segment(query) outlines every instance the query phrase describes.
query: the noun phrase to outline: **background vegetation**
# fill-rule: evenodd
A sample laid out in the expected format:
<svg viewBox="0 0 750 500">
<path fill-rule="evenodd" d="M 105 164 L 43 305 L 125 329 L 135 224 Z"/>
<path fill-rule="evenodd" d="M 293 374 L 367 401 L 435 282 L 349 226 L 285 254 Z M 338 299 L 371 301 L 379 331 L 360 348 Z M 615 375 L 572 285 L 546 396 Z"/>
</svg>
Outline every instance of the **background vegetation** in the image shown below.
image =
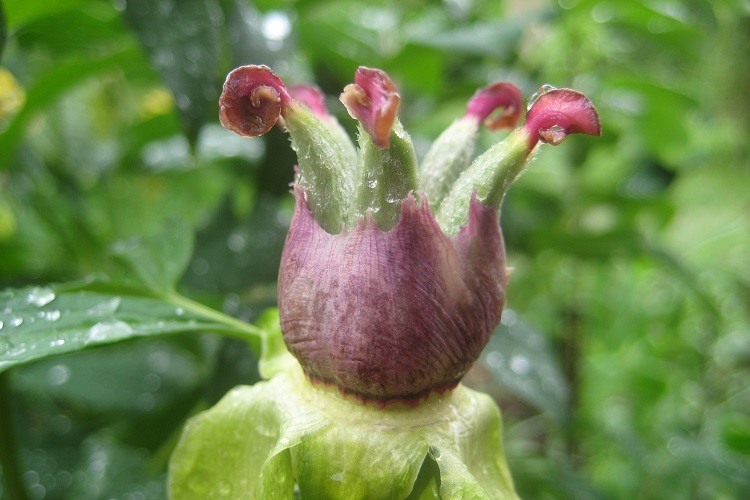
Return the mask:
<svg viewBox="0 0 750 500">
<path fill-rule="evenodd" d="M 474 90 L 496 79 L 509 79 L 531 95 L 542 82 L 582 90 L 597 104 L 605 130 L 602 138 L 574 137 L 556 149 L 549 147 L 505 201 L 503 222 L 513 273 L 503 324 L 466 382 L 494 395 L 504 410 L 508 459 L 520 494 L 527 498 L 748 498 L 750 491 L 750 155 L 746 142 L 750 134 L 750 4 L 744 0 L 565 0 L 553 1 L 411 0 L 366 2 L 295 0 L 1 0 L 0 17 L 0 289 L 58 282 L 95 283 L 140 297 L 167 296 L 159 287 L 188 267 L 177 288 L 184 294 L 246 321 L 274 303 L 277 266 L 292 204 L 288 189 L 295 157 L 278 129 L 259 140 L 241 140 L 219 127 L 216 102 L 225 73 L 239 64 L 268 63 L 289 83 L 316 81 L 331 98 L 329 105 L 348 127 L 352 124 L 335 98 L 360 64 L 383 68 L 397 80 L 403 96 L 402 119 L 421 151 L 458 115 Z M 232 386 L 257 381 L 256 359 L 246 342 L 209 334 L 156 335 L 160 328 L 137 330 L 150 338 L 38 361 L 4 372 L 0 379 L 0 499 L 25 491 L 29 498 L 161 498 L 168 457 L 186 417 L 212 404 Z M 19 320 L 10 306 L 17 294 L 5 292 L 0 327 L 0 369 L 14 351 L 9 331 Z M 146 323 L 152 308 L 123 299 L 108 304 L 129 310 L 116 335 Z M 203 330 L 176 317 L 164 331 Z M 43 303 L 39 290 L 29 289 L 33 302 Z M 502 135 L 486 133 L 485 147 Z"/>
</svg>

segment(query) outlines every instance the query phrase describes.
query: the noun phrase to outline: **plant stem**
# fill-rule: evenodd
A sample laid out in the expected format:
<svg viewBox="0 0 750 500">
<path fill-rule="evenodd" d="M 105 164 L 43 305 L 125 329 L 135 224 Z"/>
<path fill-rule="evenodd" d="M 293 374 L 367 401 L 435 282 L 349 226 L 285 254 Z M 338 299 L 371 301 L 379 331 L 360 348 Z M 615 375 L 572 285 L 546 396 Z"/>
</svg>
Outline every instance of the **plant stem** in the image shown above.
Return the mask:
<svg viewBox="0 0 750 500">
<path fill-rule="evenodd" d="M 16 500 L 27 500 L 28 498 L 21 476 L 21 469 L 18 459 L 18 449 L 14 431 L 11 398 L 11 393 L 9 379 L 9 371 L 0 373 L 0 468 L 2 468 L 5 485 L 9 498 Z"/>
<path fill-rule="evenodd" d="M 175 292 L 167 296 L 166 299 L 175 306 L 181 307 L 194 313 L 227 325 L 231 327 L 242 334 L 239 338 L 248 342 L 256 353 L 260 354 L 261 345 L 260 341 L 262 337 L 263 333 L 262 329 L 202 304 L 179 294 Z"/>
</svg>

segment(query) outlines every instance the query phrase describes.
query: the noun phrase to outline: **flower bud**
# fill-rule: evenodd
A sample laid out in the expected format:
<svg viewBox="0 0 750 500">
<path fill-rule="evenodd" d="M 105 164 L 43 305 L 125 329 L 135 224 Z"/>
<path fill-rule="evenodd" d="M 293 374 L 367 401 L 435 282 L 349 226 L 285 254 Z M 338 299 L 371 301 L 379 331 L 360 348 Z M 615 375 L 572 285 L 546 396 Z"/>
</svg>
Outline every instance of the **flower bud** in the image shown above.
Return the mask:
<svg viewBox="0 0 750 500">
<path fill-rule="evenodd" d="M 440 229 L 425 202 L 410 196 L 403 200 L 400 219 L 393 229 L 383 232 L 370 216 L 365 216 L 351 232 L 332 235 L 322 229 L 310 213 L 303 188 L 297 187 L 295 212 L 283 252 L 279 281 L 279 302 L 282 330 L 288 347 L 311 378 L 335 385 L 347 392 L 372 400 L 415 399 L 437 390 L 453 387 L 477 358 L 499 320 L 504 301 L 506 279 L 505 254 L 496 211 L 473 200 L 468 223 L 455 238 L 448 238 Z"/>
<path fill-rule="evenodd" d="M 462 172 L 467 168 L 471 160 L 482 123 L 492 130 L 514 127 L 522 112 L 522 96 L 520 90 L 509 82 L 498 82 L 477 91 L 468 104 L 466 114 L 455 121 L 436 140 L 424 158 L 421 169 L 423 189 L 432 208 L 439 207 L 443 199 Z"/>
<path fill-rule="evenodd" d="M 507 188 L 523 172 L 538 142 L 558 144 L 570 133 L 599 134 L 600 126 L 594 108 L 585 96 L 572 90 L 547 88 L 532 102 L 525 124 L 468 165 L 481 123 L 493 128 L 513 126 L 521 113 L 519 90 L 509 83 L 497 83 L 480 90 L 469 102 L 465 116 L 453 124 L 436 142 L 422 165 L 420 182 L 413 144 L 396 117 L 400 99 L 395 83 L 382 70 L 360 67 L 340 98 L 352 116 L 361 123 L 357 152 L 326 110 L 320 93 L 307 86 L 288 91 L 280 79 L 265 67 L 243 67 L 229 74 L 222 99 L 221 123 L 240 134 L 253 135 L 269 130 L 278 119 L 283 121 L 298 154 L 300 175 L 294 189 L 296 206 L 282 256 L 279 277 L 280 321 L 285 343 L 311 380 L 334 385 L 342 392 L 384 405 L 397 401 L 413 403 L 433 392 L 454 387 L 479 355 L 500 320 L 508 274 L 504 246 L 497 213 Z"/>
</svg>

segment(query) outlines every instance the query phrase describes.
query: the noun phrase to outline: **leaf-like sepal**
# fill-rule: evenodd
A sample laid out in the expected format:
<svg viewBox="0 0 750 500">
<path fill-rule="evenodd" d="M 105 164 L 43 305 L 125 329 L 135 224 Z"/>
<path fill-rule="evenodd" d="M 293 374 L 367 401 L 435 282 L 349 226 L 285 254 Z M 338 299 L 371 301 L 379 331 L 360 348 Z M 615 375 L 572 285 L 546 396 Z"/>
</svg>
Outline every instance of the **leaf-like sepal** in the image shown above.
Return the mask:
<svg viewBox="0 0 750 500">
<path fill-rule="evenodd" d="M 413 490 L 421 468 L 431 462 L 438 466 L 440 498 L 495 499 L 517 499 L 509 474 L 502 447 L 500 413 L 491 398 L 460 386 L 449 394 L 435 395 L 418 407 L 396 406 L 382 409 L 341 397 L 335 389 L 313 386 L 298 368 L 251 387 L 238 387 L 225 396 L 216 406 L 192 419 L 186 427 L 170 462 L 169 496 L 174 500 L 206 498 L 263 499 L 291 498 L 296 483 L 302 498 L 348 499 L 353 498 L 391 499 L 427 493 Z"/>
</svg>

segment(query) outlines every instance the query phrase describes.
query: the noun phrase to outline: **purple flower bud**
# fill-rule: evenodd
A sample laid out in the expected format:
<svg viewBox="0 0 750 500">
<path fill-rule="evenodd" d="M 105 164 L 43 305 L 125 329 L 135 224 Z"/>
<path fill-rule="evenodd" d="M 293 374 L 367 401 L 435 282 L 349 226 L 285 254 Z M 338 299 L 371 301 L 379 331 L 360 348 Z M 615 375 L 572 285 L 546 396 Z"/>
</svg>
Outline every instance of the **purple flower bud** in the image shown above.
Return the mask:
<svg viewBox="0 0 750 500">
<path fill-rule="evenodd" d="M 533 149 L 539 141 L 553 145 L 559 145 L 568 134 L 581 133 L 597 136 L 601 135 L 601 127 L 597 112 L 590 100 L 583 94 L 577 91 L 569 89 L 559 89 L 551 87 L 543 87 L 537 95 L 532 98 L 523 128 L 529 135 L 529 150 Z"/>
<path fill-rule="evenodd" d="M 409 196 L 403 200 L 400 221 L 389 231 L 380 230 L 368 212 L 350 232 L 332 235 L 321 228 L 308 209 L 305 190 L 295 187 L 296 209 L 283 251 L 279 280 L 279 302 L 282 330 L 288 347 L 312 379 L 332 384 L 363 399 L 378 401 L 413 401 L 430 392 L 454 386 L 477 358 L 499 320 L 504 301 L 506 280 L 505 253 L 496 210 L 472 200 L 468 224 L 453 238 L 447 237 L 437 224 L 425 201 Z"/>
<path fill-rule="evenodd" d="M 341 391 L 382 406 L 396 401 L 414 405 L 424 396 L 454 387 L 479 355 L 500 319 L 508 275 L 497 211 L 507 188 L 524 170 L 538 141 L 557 145 L 570 133 L 600 134 L 599 118 L 589 99 L 570 89 L 544 88 L 530 106 L 525 124 L 468 165 L 481 122 L 493 129 L 514 126 L 522 112 L 520 91 L 510 83 L 496 83 L 479 90 L 468 104 L 466 114 L 441 137 L 422 166 L 422 181 L 416 174 L 416 157 L 411 140 L 396 118 L 400 97 L 394 84 L 382 70 L 360 67 L 340 98 L 352 117 L 361 122 L 359 149 L 355 152 L 346 134 L 325 109 L 323 94 L 313 86 L 287 89 L 281 80 L 266 66 L 244 66 L 229 74 L 220 100 L 222 125 L 242 135 L 255 136 L 266 132 L 282 118 L 298 154 L 300 170 L 294 189 L 296 207 L 281 259 L 278 292 L 281 326 L 287 346 L 311 380 L 336 385 Z M 439 224 L 427 204 L 423 189 L 434 195 Z"/>
<path fill-rule="evenodd" d="M 290 88 L 289 92 L 293 98 L 307 105 L 314 114 L 320 118 L 329 118 L 330 116 L 325 104 L 325 97 L 321 90 L 317 86 L 311 85 L 297 85 Z"/>
<path fill-rule="evenodd" d="M 522 112 L 523 97 L 520 90 L 513 84 L 506 82 L 496 82 L 477 91 L 468 104 L 465 116 L 473 118 L 479 123 L 483 122 L 491 130 L 514 128 Z M 496 116 L 492 116 L 498 109 L 502 110 Z"/>
<path fill-rule="evenodd" d="M 225 81 L 219 103 L 220 107 L 219 119 L 222 125 L 229 130 L 246 137 L 254 137 L 262 135 L 268 132 L 278 120 L 292 101 L 285 85 L 277 75 L 266 66 L 249 65 L 237 68 L 229 73 Z"/>
<path fill-rule="evenodd" d="M 390 135 L 397 115 L 400 99 L 396 86 L 382 70 L 360 66 L 355 73 L 355 83 L 347 85 L 340 97 L 341 102 L 345 105 L 350 115 L 361 123 L 376 145 L 381 148 L 388 148 L 390 141 Z"/>
</svg>

